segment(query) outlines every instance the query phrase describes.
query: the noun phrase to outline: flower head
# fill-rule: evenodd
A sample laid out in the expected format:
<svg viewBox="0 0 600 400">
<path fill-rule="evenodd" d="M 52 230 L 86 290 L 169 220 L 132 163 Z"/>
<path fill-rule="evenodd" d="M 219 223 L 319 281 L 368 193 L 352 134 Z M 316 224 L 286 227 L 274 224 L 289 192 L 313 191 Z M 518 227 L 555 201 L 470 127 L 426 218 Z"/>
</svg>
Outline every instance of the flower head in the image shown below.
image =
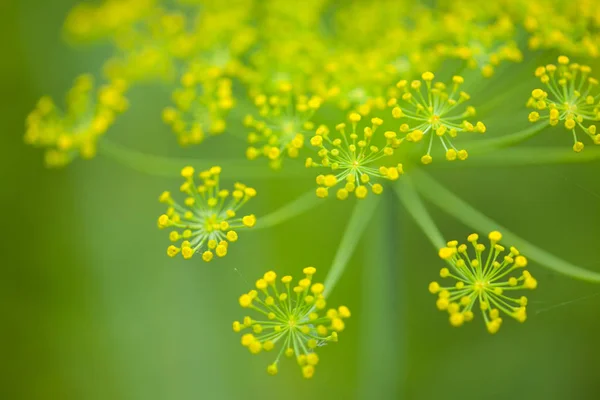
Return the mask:
<svg viewBox="0 0 600 400">
<path fill-rule="evenodd" d="M 433 82 L 434 74 L 430 72 L 424 72 L 421 80 L 414 80 L 410 82 L 402 80 L 395 85 L 400 91 L 399 98 L 392 97 L 387 103 L 392 109 L 392 117 L 404 121 L 400 127 L 400 131 L 406 140 L 412 142 L 420 142 L 425 138 L 428 143 L 427 152 L 421 159 L 422 163 L 427 164 L 432 162 L 431 152 L 434 140 L 438 139 L 445 151 L 447 161 L 464 160 L 468 157 L 467 151 L 457 149 L 451 141 L 461 132 L 477 132 L 484 133 L 487 129 L 481 121 L 474 124 L 464 119 L 475 115 L 475 109 L 469 105 L 462 113 L 458 111 L 459 106 L 471 98 L 468 94 L 459 90 L 461 85 L 464 81 L 461 76 L 453 76 L 450 92 L 443 82 Z"/>
<path fill-rule="evenodd" d="M 287 357 L 295 357 L 305 378 L 311 378 L 319 359 L 315 350 L 324 344 L 338 341 L 338 333 L 344 330 L 345 325 L 343 320 L 350 317 L 350 312 L 347 307 L 331 308 L 325 312 L 326 304 L 323 284 L 311 282 L 316 269 L 311 266 L 303 269 L 305 276 L 294 285 L 291 276 L 283 276 L 278 284 L 275 272 L 270 271 L 256 281 L 256 289 L 242 295 L 239 299 L 241 307 L 253 310 L 259 317 L 258 321 L 247 315 L 241 322 L 237 321 L 232 324 L 234 332 L 252 331 L 242 335 L 241 342 L 253 355 L 264 351 L 271 351 L 279 347 L 275 361 L 267 367 L 267 372 L 272 375 L 277 374 L 279 362 L 284 354 Z"/>
<path fill-rule="evenodd" d="M 182 88 L 175 91 L 173 97 L 176 107 L 168 107 L 163 112 L 163 120 L 170 125 L 182 145 L 195 144 L 202 142 L 206 134 L 217 135 L 224 132 L 226 125 L 225 119 L 235 103 L 232 94 L 232 83 L 230 79 L 222 76 L 223 72 L 220 68 L 207 68 L 195 62 L 181 78 Z"/>
<path fill-rule="evenodd" d="M 479 69 L 484 77 L 491 77 L 499 64 L 504 61 L 518 62 L 522 61 L 523 56 L 515 40 L 516 34 L 516 29 L 511 17 L 501 8 L 488 9 L 476 7 L 459 2 L 451 2 L 451 11 L 442 16 L 440 23 L 444 26 L 439 30 L 442 42 L 436 46 L 436 50 L 440 56 L 456 58 L 464 60 L 469 68 Z"/>
<path fill-rule="evenodd" d="M 182 169 L 181 173 L 185 180 L 180 188 L 181 192 L 187 195 L 184 201 L 184 205 L 175 202 L 169 192 L 164 192 L 160 197 L 160 201 L 168 206 L 167 212 L 158 218 L 158 228 L 175 228 L 170 233 L 170 240 L 178 245 L 170 245 L 167 250 L 167 254 L 172 257 L 176 256 L 180 252 L 185 259 L 190 259 L 197 253 L 201 253 L 204 261 L 208 262 L 212 260 L 215 254 L 219 257 L 223 257 L 227 254 L 229 243 L 237 241 L 238 237 L 237 229 L 252 228 L 256 222 L 256 217 L 251 214 L 238 218 L 239 209 L 244 206 L 247 201 L 256 195 L 256 190 L 240 183 L 236 183 L 232 191 L 220 187 L 219 179 L 221 171 L 221 167 L 214 167 L 199 173 L 201 184 L 197 185 L 194 178 L 194 169 L 188 166 Z"/>
<path fill-rule="evenodd" d="M 551 64 L 537 68 L 535 74 L 546 87 L 547 91 L 538 88 L 534 90 L 526 106 L 539 110 L 529 113 L 529 119 L 532 123 L 542 119 L 548 119 L 551 126 L 562 123 L 566 129 L 572 132 L 574 142 L 573 150 L 579 152 L 583 150 L 584 144 L 578 139 L 577 130 L 582 131 L 591 138 L 595 144 L 600 144 L 600 136 L 597 131 L 596 125 L 590 124 L 590 121 L 600 121 L 600 93 L 598 93 L 598 80 L 589 76 L 592 69 L 588 66 L 573 63 L 565 56 L 559 56 L 557 65 Z"/>
<path fill-rule="evenodd" d="M 287 83 L 282 83 L 278 94 L 270 96 L 260 94 L 254 97 L 254 103 L 258 109 L 259 117 L 247 115 L 243 123 L 253 131 L 247 136 L 250 146 L 247 150 L 247 157 L 252 160 L 262 156 L 269 158 L 271 167 L 280 168 L 283 156 L 294 158 L 298 157 L 300 149 L 304 146 L 305 135 L 315 127 L 311 120 L 315 111 L 320 108 L 322 100 L 318 97 L 297 96 L 292 93 L 292 86 Z"/>
<path fill-rule="evenodd" d="M 450 323 L 454 326 L 460 326 L 466 321 L 471 321 L 474 316 L 474 309 L 477 303 L 480 309 L 487 326 L 488 331 L 493 334 L 497 332 L 502 322 L 501 312 L 521 322 L 526 321 L 526 312 L 527 298 L 523 296 L 518 298 L 509 296 L 514 290 L 533 289 L 537 288 L 537 282 L 525 268 L 528 260 L 514 247 L 510 248 L 508 254 L 505 254 L 505 248 L 497 243 L 502 239 L 502 235 L 496 231 L 489 233 L 490 248 L 486 254 L 486 246 L 478 242 L 478 234 L 469 235 L 468 239 L 475 251 L 475 258 L 470 257 L 467 245 L 453 241 L 439 251 L 439 256 L 449 264 L 449 268 L 442 268 L 439 275 L 443 278 L 450 278 L 457 281 L 454 285 L 442 286 L 436 282 L 429 283 L 429 291 L 434 294 L 438 294 L 437 307 L 441 310 L 449 312 Z M 517 270 L 523 270 L 517 275 Z"/>
<path fill-rule="evenodd" d="M 518 5 L 525 8 L 519 11 L 524 14 L 523 25 L 530 35 L 528 43 L 531 50 L 548 49 L 555 49 L 571 54 L 594 58 L 600 56 L 600 35 L 598 29 L 600 25 L 600 19 L 596 2 L 592 1 L 560 1 L 554 2 L 552 7 L 545 7 L 541 1 L 530 1 Z"/>
<path fill-rule="evenodd" d="M 318 167 L 329 168 L 334 173 L 325 175 L 319 175 L 316 180 L 319 187 L 316 191 L 317 196 L 324 198 L 328 196 L 328 189 L 343 184 L 337 191 L 337 198 L 342 200 L 348 198 L 349 193 L 354 193 L 358 199 L 362 199 L 366 197 L 370 189 L 374 194 L 381 194 L 383 190 L 382 184 L 372 180 L 380 179 L 395 180 L 403 173 L 402 164 L 387 167 L 381 165 L 381 159 L 393 155 L 400 142 L 395 132 L 390 131 L 379 135 L 377 130 L 384 122 L 378 118 L 371 118 L 371 126 L 366 126 L 360 135 L 357 128 L 362 117 L 357 112 L 349 115 L 351 130 L 347 132 L 345 123 L 338 124 L 333 135 L 325 125 L 320 126 L 310 141 L 313 146 L 319 148 L 318 155 L 322 161 L 318 162 L 309 157 L 306 161 L 306 167 Z"/>
<path fill-rule="evenodd" d="M 64 29 L 68 38 L 74 41 L 81 42 L 87 42 L 102 39 L 111 38 L 124 30 L 130 29 L 133 25 L 148 15 L 155 6 L 156 0 L 105 0 L 98 4 L 87 2 L 83 2 L 76 5 L 69 13 L 66 19 Z"/>
<path fill-rule="evenodd" d="M 29 114 L 26 123 L 25 142 L 34 146 L 47 148 L 45 156 L 46 165 L 50 167 L 60 167 L 69 163 L 78 155 L 85 159 L 92 158 L 96 153 L 97 140 L 112 126 L 117 115 L 125 111 L 129 105 L 124 95 L 127 85 L 122 81 L 117 81 L 106 84 L 96 90 L 93 78 L 88 75 L 80 75 L 67 95 L 66 108 L 65 112 L 57 107 L 51 98 L 45 97 L 40 99 L 34 111 Z"/>
</svg>

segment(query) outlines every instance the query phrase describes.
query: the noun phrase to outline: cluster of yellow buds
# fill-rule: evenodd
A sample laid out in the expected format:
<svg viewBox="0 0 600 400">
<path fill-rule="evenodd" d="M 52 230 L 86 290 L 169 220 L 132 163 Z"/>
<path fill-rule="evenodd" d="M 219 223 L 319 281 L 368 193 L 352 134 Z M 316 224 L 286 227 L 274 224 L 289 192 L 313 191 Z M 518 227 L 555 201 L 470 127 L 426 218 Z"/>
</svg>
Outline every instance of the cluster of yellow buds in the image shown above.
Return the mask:
<svg viewBox="0 0 600 400">
<path fill-rule="evenodd" d="M 558 56 L 558 65 L 552 64 L 536 68 L 535 74 L 546 87 L 547 91 L 538 88 L 533 90 L 527 104 L 528 108 L 533 108 L 537 110 L 530 113 L 528 118 L 530 122 L 536 122 L 542 119 L 548 119 L 550 125 L 555 126 L 562 122 L 565 128 L 572 132 L 574 142 L 573 147 L 574 152 L 580 152 L 584 149 L 584 145 L 577 136 L 577 130 L 581 130 L 592 139 L 593 143 L 600 144 L 600 135 L 595 124 L 590 124 L 591 121 L 600 121 L 600 104 L 598 100 L 600 94 L 597 94 L 598 80 L 589 76 L 592 70 L 589 66 L 571 63 L 567 56 Z"/>
<path fill-rule="evenodd" d="M 278 284 L 276 272 L 270 271 L 256 281 L 256 289 L 242 295 L 239 299 L 240 306 L 255 312 L 261 318 L 257 320 L 248 315 L 241 321 L 234 321 L 233 326 L 234 332 L 252 331 L 242 335 L 241 342 L 253 355 L 264 351 L 268 352 L 280 347 L 275 360 L 267 368 L 268 374 L 275 375 L 278 371 L 278 364 L 283 355 L 290 358 L 295 356 L 304 378 L 312 378 L 319 358 L 315 350 L 329 342 L 337 342 L 339 333 L 345 329 L 344 319 L 349 318 L 351 314 L 346 306 L 326 310 L 325 289 L 324 284 L 311 282 L 316 271 L 315 267 L 307 267 L 302 270 L 305 276 L 294 285 L 292 276 L 283 276 Z"/>
<path fill-rule="evenodd" d="M 184 205 L 175 202 L 169 192 L 164 192 L 160 197 L 160 202 L 168 206 L 167 212 L 158 218 L 158 227 L 162 229 L 169 228 L 176 228 L 168 234 L 171 241 L 180 245 L 170 245 L 166 251 L 169 256 L 174 257 L 181 252 L 183 258 L 190 259 L 197 253 L 201 253 L 204 262 L 210 262 L 215 254 L 219 257 L 224 257 L 228 252 L 228 244 L 238 240 L 237 229 L 246 228 L 252 228 L 256 223 L 256 217 L 252 214 L 238 217 L 239 210 L 252 198 L 256 196 L 256 190 L 240 183 L 236 183 L 232 191 L 221 188 L 219 179 L 221 172 L 221 168 L 216 166 L 199 173 L 201 184 L 197 186 L 194 178 L 195 172 L 193 167 L 188 166 L 182 169 L 181 174 L 185 180 L 179 190 L 187 196 L 184 201 Z"/>
<path fill-rule="evenodd" d="M 437 137 L 445 151 L 446 160 L 467 160 L 468 154 L 466 150 L 456 148 L 452 141 L 461 132 L 477 132 L 484 133 L 487 127 L 480 121 L 474 124 L 465 119 L 475 115 L 475 109 L 469 105 L 463 112 L 457 112 L 457 108 L 471 98 L 468 94 L 460 90 L 460 86 L 465 82 L 462 76 L 453 76 L 450 92 L 443 82 L 433 82 L 435 77 L 432 72 L 424 72 L 421 80 L 414 80 L 410 82 L 403 80 L 399 81 L 396 86 L 399 92 L 388 101 L 388 106 L 392 108 L 392 117 L 404 121 L 400 127 L 400 133 L 404 134 L 404 139 L 410 142 L 419 142 L 428 136 L 427 152 L 421 159 L 422 164 L 430 164 L 433 159 L 431 155 L 434 138 Z"/>
<path fill-rule="evenodd" d="M 443 278 L 450 278 L 457 281 L 453 286 L 442 286 L 436 282 L 431 282 L 429 286 L 430 293 L 438 295 L 437 305 L 438 309 L 448 312 L 450 323 L 454 326 L 461 326 L 465 322 L 474 319 L 474 306 L 478 303 L 488 330 L 492 334 L 498 331 L 502 323 L 501 312 L 521 322 L 525 321 L 527 317 L 526 310 L 527 300 L 524 296 L 517 298 L 508 296 L 512 291 L 526 289 L 533 289 L 537 288 L 537 282 L 526 269 L 528 261 L 515 247 L 510 247 L 508 254 L 504 255 L 506 249 L 498 243 L 503 239 L 499 232 L 494 231 L 489 234 L 490 247 L 486 256 L 486 246 L 478 242 L 479 238 L 477 234 L 468 235 L 468 239 L 475 251 L 475 258 L 470 257 L 467 244 L 460 244 L 456 241 L 452 241 L 439 251 L 439 256 L 448 263 L 449 268 L 442 268 L 439 275 Z M 515 270 L 522 270 L 520 276 L 510 276 Z"/>
<path fill-rule="evenodd" d="M 34 146 L 46 148 L 45 159 L 46 165 L 50 167 L 62 167 L 69 163 L 78 155 L 85 159 L 92 158 L 96 153 L 97 141 L 113 124 L 117 115 L 125 111 L 128 106 L 128 102 L 124 96 L 127 86 L 124 81 L 117 81 L 106 84 L 96 90 L 93 78 L 89 75 L 81 75 L 76 79 L 73 87 L 68 92 L 65 111 L 58 108 L 50 97 L 44 97 L 40 99 L 35 109 L 27 116 L 26 125 L 25 142 Z"/>
<path fill-rule="evenodd" d="M 192 63 L 181 78 L 182 88 L 177 90 L 173 93 L 173 99 L 176 107 L 168 107 L 163 112 L 163 121 L 170 125 L 182 146 L 201 143 L 207 135 L 217 135 L 223 133 L 226 128 L 226 118 L 230 110 L 234 107 L 235 103 L 232 93 L 232 80 L 223 76 L 223 72 L 220 68 L 203 66 L 197 63 Z"/>
<path fill-rule="evenodd" d="M 258 110 L 259 117 L 247 115 L 244 121 L 245 126 L 253 130 L 248 135 L 249 146 L 246 153 L 248 159 L 253 160 L 261 156 L 267 157 L 272 168 L 280 168 L 283 156 L 294 158 L 299 156 L 299 151 L 303 148 L 306 134 L 314 128 L 311 118 L 321 105 L 322 99 L 318 97 L 299 96 L 292 93 L 292 86 L 286 82 L 279 85 L 279 94 L 268 96 L 264 94 L 254 96 L 254 103 Z"/>
<path fill-rule="evenodd" d="M 78 42 L 86 42 L 109 38 L 120 33 L 124 30 L 128 30 L 133 25 L 149 15 L 155 6 L 156 0 L 106 0 L 98 3 L 84 2 L 77 4 L 69 13 L 65 21 L 64 30 L 66 35 L 70 40 Z"/>
<path fill-rule="evenodd" d="M 358 124 L 361 120 L 361 115 L 357 113 L 351 113 L 349 117 L 352 129 L 347 133 L 345 123 L 338 124 L 334 130 L 338 133 L 334 136 L 326 126 L 320 126 L 310 141 L 311 145 L 319 149 L 318 154 L 322 161 L 318 162 L 309 157 L 306 161 L 306 167 L 320 167 L 332 169 L 333 174 L 319 175 L 316 180 L 319 187 L 316 191 L 317 196 L 323 198 L 328 196 L 329 189 L 344 183 L 343 187 L 338 189 L 336 195 L 339 200 L 347 199 L 350 193 L 354 193 L 357 198 L 363 199 L 368 195 L 369 189 L 375 194 L 381 194 L 384 188 L 380 183 L 371 181 L 375 178 L 396 181 L 403 173 L 402 163 L 388 167 L 381 165 L 380 160 L 393 155 L 401 140 L 397 138 L 396 132 L 388 131 L 380 135 L 376 135 L 377 130 L 383 124 L 383 120 L 376 118 L 371 118 L 371 126 L 366 126 L 360 137 L 357 130 Z M 376 145 L 378 141 L 380 145 Z"/>
<path fill-rule="evenodd" d="M 523 56 L 515 40 L 516 30 L 514 22 L 506 13 L 499 10 L 495 13 L 489 14 L 482 10 L 477 10 L 471 5 L 456 3 L 452 8 L 452 12 L 445 14 L 442 20 L 443 26 L 442 31 L 445 38 L 434 48 L 439 56 L 461 59 L 465 61 L 468 68 L 480 70 L 482 75 L 487 78 L 493 76 L 496 68 L 503 61 L 516 62 L 522 62 Z"/>
<path fill-rule="evenodd" d="M 599 31 L 600 21 L 597 4 L 593 1 L 555 1 L 552 7 L 546 7 L 542 0 L 531 0 L 527 2 L 519 4 L 520 7 L 526 6 L 520 11 L 524 14 L 523 25 L 529 36 L 528 42 L 529 48 L 533 50 L 548 49 L 553 49 L 585 57 L 597 58 L 600 54 L 600 36 Z"/>
</svg>

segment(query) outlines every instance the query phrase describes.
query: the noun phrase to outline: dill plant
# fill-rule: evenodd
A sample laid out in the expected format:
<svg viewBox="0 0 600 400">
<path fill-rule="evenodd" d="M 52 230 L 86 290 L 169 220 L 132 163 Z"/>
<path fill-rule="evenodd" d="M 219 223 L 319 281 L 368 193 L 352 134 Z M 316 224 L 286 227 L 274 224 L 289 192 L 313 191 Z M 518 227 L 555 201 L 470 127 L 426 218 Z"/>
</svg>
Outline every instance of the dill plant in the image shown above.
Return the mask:
<svg viewBox="0 0 600 400">
<path fill-rule="evenodd" d="M 168 208 L 158 219 L 158 228 L 170 230 L 167 254 L 192 259 L 197 253 L 205 262 L 227 255 L 240 230 L 270 228 L 310 210 L 319 203 L 350 199 L 356 203 L 323 284 L 311 282 L 316 268 L 303 268 L 305 277 L 293 285 L 291 275 L 277 279 L 277 271 L 270 271 L 257 281 L 254 289 L 238 298 L 240 306 L 257 315 L 233 322 L 233 331 L 242 333 L 241 343 L 253 354 L 279 349 L 266 371 L 276 375 L 282 355 L 295 358 L 305 378 L 311 378 L 320 359 L 315 350 L 337 339 L 347 326 L 352 330 L 351 311 L 345 306 L 326 310 L 327 297 L 342 277 L 353 250 L 374 214 L 386 212 L 378 199 L 387 188 L 408 211 L 447 264 L 439 276 L 455 280 L 454 284 L 429 283 L 429 291 L 438 295 L 437 308 L 447 312 L 450 324 L 456 327 L 474 319 L 479 311 L 489 333 L 498 333 L 504 315 L 523 323 L 527 318 L 525 296 L 512 296 L 513 291 L 534 290 L 539 283 L 526 268 L 531 262 L 570 277 L 598 283 L 600 274 L 571 264 L 526 241 L 472 207 L 430 176 L 432 164 L 444 169 L 457 159 L 463 168 L 487 164 L 493 152 L 504 166 L 523 163 L 512 148 L 538 135 L 541 141 L 560 122 L 573 138 L 573 148 L 529 147 L 527 163 L 583 162 L 600 159 L 598 148 L 586 149 L 577 132 L 584 132 L 591 144 L 600 144 L 600 136 L 595 125 L 600 119 L 598 81 L 587 63 L 600 55 L 600 22 L 592 1 L 556 1 L 554 11 L 533 1 L 477 2 L 462 0 L 426 5 L 409 1 L 379 2 L 312 0 L 298 4 L 284 0 L 232 0 L 226 5 L 216 0 L 106 0 L 78 5 L 66 17 L 64 29 L 68 42 L 79 44 L 109 43 L 113 54 L 104 61 L 102 76 L 81 75 L 67 94 L 65 112 L 49 96 L 42 97 L 26 120 L 25 143 L 44 149 L 46 166 L 56 168 L 99 154 L 152 175 L 181 175 L 185 181 L 178 189 L 185 197 L 181 205 L 168 190 L 158 197 Z M 150 115 L 184 147 L 197 147 L 197 159 L 187 165 L 174 158 L 145 154 L 118 144 L 112 139 L 114 121 L 129 108 L 128 90 L 158 82 L 172 89 L 171 104 L 159 115 Z M 252 187 L 236 182 L 230 190 L 219 186 L 222 169 L 229 178 L 247 181 L 292 176 L 296 183 L 319 186 L 269 215 L 239 214 L 250 200 L 256 205 L 262 198 Z M 477 109 L 495 109 L 490 104 L 515 101 L 533 109 L 528 118 L 533 126 L 508 132 L 489 129 L 484 120 L 495 116 L 492 110 L 478 118 Z M 470 246 L 446 240 L 427 210 L 423 198 L 482 234 L 489 232 L 489 246 L 479 242 L 478 233 L 467 236 Z M 502 71 L 509 65 L 524 72 L 522 82 L 532 87 L 529 100 L 486 91 L 491 85 L 503 85 Z M 221 140 L 222 147 L 234 136 L 247 138 L 247 151 L 222 159 L 207 158 L 202 143 Z M 465 86 L 485 95 L 472 99 Z M 535 69 L 527 66 L 538 61 L 545 64 Z M 261 174 L 249 174 L 257 165 Z M 315 179 L 312 169 L 322 171 Z M 328 199 L 331 188 L 337 197 Z"/>
</svg>

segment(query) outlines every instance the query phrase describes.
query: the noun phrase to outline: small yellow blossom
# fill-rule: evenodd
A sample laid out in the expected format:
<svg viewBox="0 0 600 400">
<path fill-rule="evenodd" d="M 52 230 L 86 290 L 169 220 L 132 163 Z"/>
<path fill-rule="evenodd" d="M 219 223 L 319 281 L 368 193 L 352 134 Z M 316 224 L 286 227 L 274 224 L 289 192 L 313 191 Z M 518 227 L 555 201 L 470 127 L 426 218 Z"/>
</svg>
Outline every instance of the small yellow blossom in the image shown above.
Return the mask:
<svg viewBox="0 0 600 400">
<path fill-rule="evenodd" d="M 467 159 L 468 155 L 466 150 L 456 148 L 452 141 L 461 132 L 486 132 L 486 127 L 482 122 L 472 123 L 465 119 L 475 115 L 475 109 L 469 105 L 463 112 L 458 112 L 458 107 L 470 99 L 469 95 L 459 89 L 465 80 L 460 76 L 453 76 L 450 92 L 443 82 L 434 82 L 434 74 L 430 72 L 424 72 L 421 80 L 414 80 L 410 82 L 402 80 L 397 83 L 397 97 L 392 97 L 387 103 L 392 109 L 392 117 L 401 121 L 400 133 L 406 141 L 417 143 L 425 139 L 427 143 L 427 153 L 421 158 L 422 164 L 430 164 L 433 159 L 431 153 L 434 141 L 438 139 L 445 151 L 445 158 L 450 161 Z"/>
<path fill-rule="evenodd" d="M 305 136 L 315 127 L 311 119 L 315 111 L 320 108 L 322 101 L 319 97 L 298 96 L 292 93 L 292 85 L 282 82 L 279 88 L 279 93 L 269 96 L 261 94 L 254 96 L 254 103 L 258 110 L 259 116 L 247 115 L 244 121 L 245 126 L 253 130 L 248 135 L 249 146 L 246 153 L 248 159 L 252 160 L 262 156 L 268 159 L 272 168 L 280 168 L 283 157 L 297 158 L 305 143 Z"/>
<path fill-rule="evenodd" d="M 220 187 L 220 179 L 221 167 L 214 167 L 199 173 L 201 184 L 197 186 L 194 178 L 195 172 L 194 168 L 187 166 L 180 171 L 184 181 L 179 190 L 187 196 L 182 205 L 174 201 L 170 192 L 164 192 L 158 200 L 168 206 L 167 212 L 158 218 L 158 225 L 159 229 L 174 228 L 168 236 L 173 243 L 166 251 L 169 256 L 174 257 L 181 252 L 182 256 L 186 259 L 192 258 L 196 253 L 200 253 L 204 262 L 210 262 L 214 256 L 223 257 L 227 254 L 229 244 L 238 240 L 237 229 L 252 228 L 256 223 L 256 217 L 252 215 L 238 216 L 239 210 L 252 198 L 256 196 L 256 190 L 240 183 L 236 183 L 231 191 Z"/>
<path fill-rule="evenodd" d="M 77 156 L 88 159 L 93 157 L 96 153 L 97 141 L 113 124 L 117 115 L 125 111 L 129 104 L 124 96 L 127 86 L 124 81 L 117 81 L 106 84 L 96 90 L 93 78 L 89 75 L 81 75 L 76 79 L 73 87 L 68 92 L 65 112 L 56 106 L 52 99 L 48 97 L 41 98 L 36 107 L 27 117 L 26 124 L 25 142 L 34 146 L 46 148 L 45 161 L 48 167 L 61 167 L 69 163 Z"/>
<path fill-rule="evenodd" d="M 536 68 L 535 74 L 545 86 L 547 90 L 534 89 L 528 101 L 527 106 L 536 110 L 529 114 L 529 122 L 536 122 L 542 119 L 547 120 L 553 126 L 560 124 L 572 133 L 574 143 L 572 148 L 576 152 L 581 152 L 585 145 L 578 139 L 577 130 L 582 131 L 591 138 L 594 144 L 600 144 L 600 136 L 596 125 L 589 123 L 600 121 L 600 108 L 598 88 L 598 80 L 590 76 L 591 70 L 589 66 L 571 63 L 568 57 L 561 55 L 558 59 L 558 65 L 552 64 Z"/>
<path fill-rule="evenodd" d="M 469 255 L 468 246 L 454 241 L 448 243 L 446 247 L 440 249 L 439 256 L 448 263 L 449 268 L 441 268 L 440 277 L 455 279 L 456 283 L 450 286 L 442 286 L 437 282 L 431 282 L 429 286 L 430 293 L 438 295 L 437 305 L 438 309 L 448 312 L 450 323 L 454 326 L 460 326 L 465 322 L 471 321 L 474 317 L 474 308 L 478 304 L 489 332 L 493 334 L 497 332 L 502 323 L 501 313 L 511 317 L 521 322 L 525 321 L 527 316 L 526 312 L 527 298 L 523 296 L 517 298 L 508 295 L 516 290 L 535 289 L 538 283 L 526 269 L 528 263 L 527 259 L 515 248 L 511 246 L 507 254 L 505 248 L 499 244 L 502 238 L 500 232 L 494 231 L 489 234 L 490 247 L 486 256 L 486 246 L 478 242 L 479 238 L 477 234 L 469 235 L 468 239 L 475 251 L 475 258 Z"/>
<path fill-rule="evenodd" d="M 360 135 L 357 128 L 362 118 L 359 113 L 351 113 L 349 117 L 351 129 L 348 133 L 345 123 L 338 124 L 335 129 L 336 133 L 332 134 L 326 126 L 320 126 L 310 141 L 312 146 L 318 148 L 319 162 L 310 157 L 306 161 L 306 167 L 320 167 L 332 169 L 333 174 L 319 175 L 316 180 L 319 187 L 316 192 L 318 197 L 327 197 L 329 188 L 340 186 L 336 194 L 338 199 L 345 200 L 351 192 L 359 199 L 365 198 L 370 190 L 375 194 L 382 194 L 383 186 L 377 180 L 397 180 L 403 173 L 402 165 L 383 166 L 381 160 L 392 155 L 401 142 L 394 131 L 381 132 L 377 129 L 383 124 L 383 120 L 372 117 L 370 126 L 366 126 Z"/>
<path fill-rule="evenodd" d="M 316 349 L 330 342 L 337 342 L 339 333 L 345 329 L 345 320 L 351 316 L 348 307 L 331 308 L 326 311 L 325 288 L 322 283 L 313 283 L 312 279 L 317 270 L 313 267 L 308 267 L 303 270 L 305 276 L 294 285 L 292 276 L 284 276 L 278 281 L 276 273 L 272 271 L 265 273 L 263 277 L 256 281 L 256 289 L 240 296 L 239 303 L 241 307 L 255 312 L 259 319 L 255 319 L 249 316 L 244 317 L 242 321 L 234 321 L 233 331 L 242 333 L 241 342 L 253 355 L 263 351 L 270 352 L 279 347 L 276 358 L 267 368 L 267 373 L 274 375 L 278 373 L 278 366 L 282 356 L 295 357 L 304 378 L 312 378 L 319 359 Z"/>
</svg>

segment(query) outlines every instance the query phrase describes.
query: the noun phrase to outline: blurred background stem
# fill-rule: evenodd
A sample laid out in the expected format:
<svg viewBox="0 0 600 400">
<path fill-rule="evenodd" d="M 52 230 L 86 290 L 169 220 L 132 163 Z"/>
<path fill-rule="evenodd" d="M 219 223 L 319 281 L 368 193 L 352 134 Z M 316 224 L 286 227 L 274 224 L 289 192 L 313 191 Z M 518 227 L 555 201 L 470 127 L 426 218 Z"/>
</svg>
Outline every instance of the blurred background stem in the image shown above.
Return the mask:
<svg viewBox="0 0 600 400">
<path fill-rule="evenodd" d="M 380 196 L 371 196 L 364 200 L 357 200 L 341 241 L 334 258 L 332 265 L 324 282 L 325 290 L 325 297 L 331 293 L 346 269 L 351 257 L 354 252 L 363 233 L 368 226 L 369 220 L 370 222 L 380 202 Z"/>
<path fill-rule="evenodd" d="M 404 227 L 398 223 L 398 202 L 390 189 L 383 194 L 379 212 L 374 216 L 366 240 L 367 251 L 364 255 L 362 285 L 362 315 L 359 348 L 359 376 L 358 399 L 390 399 L 403 398 L 406 391 L 407 361 L 407 294 L 404 251 L 403 247 Z"/>
</svg>

